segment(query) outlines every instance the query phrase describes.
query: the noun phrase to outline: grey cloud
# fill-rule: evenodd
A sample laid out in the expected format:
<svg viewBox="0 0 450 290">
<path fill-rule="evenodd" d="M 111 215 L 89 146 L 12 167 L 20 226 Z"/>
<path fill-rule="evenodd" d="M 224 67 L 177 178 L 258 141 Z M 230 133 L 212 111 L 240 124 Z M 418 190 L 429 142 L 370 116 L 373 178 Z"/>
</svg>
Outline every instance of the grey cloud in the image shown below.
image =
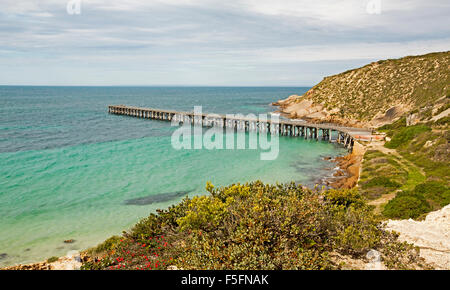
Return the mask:
<svg viewBox="0 0 450 290">
<path fill-rule="evenodd" d="M 0 71 L 0 84 L 36 82 L 36 76 L 32 73 L 39 69 L 56 72 L 47 80 L 38 80 L 44 84 L 63 83 L 66 77 L 68 85 L 73 82 L 75 74 L 78 83 L 98 81 L 99 84 L 134 84 L 139 80 L 146 82 L 141 84 L 173 84 L 181 83 L 242 85 L 249 84 L 265 84 L 272 78 L 271 84 L 310 84 L 338 68 L 347 69 L 356 64 L 363 64 L 379 57 L 395 57 L 404 53 L 424 52 L 424 44 L 430 43 L 429 50 L 445 47 L 450 36 L 448 15 L 450 8 L 446 1 L 437 1 L 433 4 L 423 4 L 416 1 L 401 1 L 404 5 L 388 5 L 381 15 L 364 15 L 363 6 L 352 7 L 347 18 L 333 14 L 327 0 L 320 6 L 310 5 L 303 11 L 296 1 L 279 1 L 286 4 L 272 9 L 268 0 L 255 1 L 245 0 L 224 2 L 200 0 L 123 1 L 83 0 L 81 15 L 67 15 L 63 1 L 50 0 L 21 2 L 6 0 L 0 14 L 0 64 L 9 68 L 8 74 Z M 383 48 L 377 53 L 377 45 Z"/>
</svg>

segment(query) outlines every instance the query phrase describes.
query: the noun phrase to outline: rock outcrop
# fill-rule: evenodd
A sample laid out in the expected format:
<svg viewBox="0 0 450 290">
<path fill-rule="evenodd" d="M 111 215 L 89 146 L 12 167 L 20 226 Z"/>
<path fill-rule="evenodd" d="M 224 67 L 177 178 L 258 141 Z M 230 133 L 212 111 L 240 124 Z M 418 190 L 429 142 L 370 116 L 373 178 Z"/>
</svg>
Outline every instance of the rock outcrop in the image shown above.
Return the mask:
<svg viewBox="0 0 450 290">
<path fill-rule="evenodd" d="M 366 150 L 364 146 L 357 142 L 355 142 L 352 153 L 345 156 L 340 157 L 336 157 L 333 161 L 337 163 L 339 169 L 334 175 L 335 179 L 334 177 L 329 185 L 334 188 L 338 188 L 349 189 L 355 187 L 359 179 L 360 173 L 361 164 L 364 154 Z"/>
<path fill-rule="evenodd" d="M 82 264 L 81 260 L 80 253 L 76 251 L 69 251 L 65 257 L 60 257 L 57 261 L 49 263 L 47 262 L 42 262 L 22 265 L 22 264 L 5 268 L 2 270 L 79 270 Z"/>
<path fill-rule="evenodd" d="M 404 220 L 389 220 L 386 225 L 387 229 L 400 233 L 400 240 L 406 241 L 412 243 L 420 248 L 420 254 L 427 262 L 433 265 L 438 269 L 450 269 L 450 205 L 447 206 L 437 211 L 429 213 L 424 221 Z"/>
</svg>

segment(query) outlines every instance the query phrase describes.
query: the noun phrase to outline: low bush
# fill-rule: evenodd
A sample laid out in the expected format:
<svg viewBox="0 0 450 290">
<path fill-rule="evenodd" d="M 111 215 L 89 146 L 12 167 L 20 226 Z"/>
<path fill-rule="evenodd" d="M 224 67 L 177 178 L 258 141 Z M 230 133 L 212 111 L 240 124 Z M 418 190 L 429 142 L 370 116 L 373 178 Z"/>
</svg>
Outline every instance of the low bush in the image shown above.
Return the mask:
<svg viewBox="0 0 450 290">
<path fill-rule="evenodd" d="M 156 270 L 165 269 L 168 263 L 172 263 L 172 258 L 167 256 L 170 251 L 164 251 L 169 245 L 164 236 L 149 237 L 146 242 L 139 242 L 132 239 L 126 239 L 122 238 L 115 244 L 114 249 L 104 252 L 104 255 L 83 263 L 82 270 L 97 270 L 101 269 L 114 270 Z"/>
<path fill-rule="evenodd" d="M 342 205 L 347 207 L 351 205 L 357 205 L 361 206 L 363 205 L 363 201 L 361 197 L 356 188 L 352 188 L 354 189 L 346 190 L 334 190 L 332 189 L 324 193 L 325 198 L 329 201 L 333 203 L 338 205 Z"/>
<path fill-rule="evenodd" d="M 423 196 L 426 200 L 431 200 L 443 207 L 450 203 L 450 188 L 446 186 L 440 182 L 433 181 L 429 181 L 418 185 L 415 187 L 414 192 Z"/>
<path fill-rule="evenodd" d="M 398 193 L 396 197 L 388 202 L 384 208 L 383 215 L 389 218 L 403 219 L 407 219 L 411 218 L 414 219 L 430 211 L 431 207 L 426 200 L 422 195 L 411 192 L 402 192 Z"/>
<path fill-rule="evenodd" d="M 414 125 L 416 126 L 411 126 L 402 128 L 395 130 L 391 131 L 393 132 L 393 137 L 392 135 L 391 141 L 385 143 L 385 147 L 393 149 L 398 148 L 399 146 L 407 144 L 408 142 L 412 140 L 421 133 L 429 131 L 431 131 L 431 127 L 424 125 Z"/>
<path fill-rule="evenodd" d="M 386 131 L 393 130 L 406 127 L 406 119 L 404 116 L 396 121 L 390 124 L 386 124 L 378 128 L 378 130 L 382 131 Z"/>
<path fill-rule="evenodd" d="M 87 250 L 88 253 L 90 254 L 94 254 L 101 253 L 109 251 L 116 249 L 115 248 L 119 243 L 122 238 L 118 236 L 112 236 L 100 244 L 93 248 Z"/>
<path fill-rule="evenodd" d="M 448 103 L 442 105 L 435 113 L 434 115 L 436 116 L 450 108 L 450 102 L 446 102 Z"/>
<path fill-rule="evenodd" d="M 59 258 L 55 256 L 51 257 L 47 259 L 47 263 L 53 263 L 59 260 Z"/>
<path fill-rule="evenodd" d="M 368 180 L 364 185 L 363 183 L 363 188 L 367 189 L 367 188 L 379 186 L 387 188 L 397 188 L 401 187 L 401 184 L 397 183 L 398 182 L 393 181 L 388 178 L 384 176 L 378 176 Z"/>
<path fill-rule="evenodd" d="M 413 268 L 421 263 L 416 250 L 410 245 L 402 245 L 396 241 L 395 235 L 385 230 L 356 190 L 332 190 L 324 193 L 308 190 L 294 183 L 279 185 L 270 185 L 259 182 L 240 184 L 217 188 L 208 183 L 207 188 L 211 195 L 182 200 L 179 204 L 158 212 L 141 221 L 122 237 L 119 243 L 107 243 L 115 246 L 102 246 L 105 251 L 92 250 L 91 253 L 98 253 L 87 258 L 82 269 L 166 269 L 170 266 L 185 269 L 335 269 L 341 268 L 341 263 L 331 258 L 335 253 L 361 258 L 371 249 L 378 249 L 390 268 Z M 159 237 L 159 243 L 155 242 L 155 237 Z"/>
<path fill-rule="evenodd" d="M 435 122 L 434 121 L 434 125 L 439 126 L 448 126 L 449 123 L 450 125 L 450 116 L 445 116 L 447 117 L 443 117 L 439 119 Z"/>
</svg>

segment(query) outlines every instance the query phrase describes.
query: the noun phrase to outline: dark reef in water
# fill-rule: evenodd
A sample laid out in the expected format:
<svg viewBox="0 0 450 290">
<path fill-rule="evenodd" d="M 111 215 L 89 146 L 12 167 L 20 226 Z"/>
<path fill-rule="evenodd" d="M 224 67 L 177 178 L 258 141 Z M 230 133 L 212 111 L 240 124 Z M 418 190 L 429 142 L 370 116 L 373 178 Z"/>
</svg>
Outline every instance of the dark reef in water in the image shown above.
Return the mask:
<svg viewBox="0 0 450 290">
<path fill-rule="evenodd" d="M 177 192 L 172 192 L 153 195 L 150 195 L 143 197 L 133 199 L 125 200 L 124 204 L 129 205 L 146 205 L 155 203 L 159 203 L 169 201 L 185 195 L 193 191 L 179 191 Z"/>
<path fill-rule="evenodd" d="M 7 253 L 0 253 L 0 260 L 6 259 L 8 257 Z"/>
</svg>

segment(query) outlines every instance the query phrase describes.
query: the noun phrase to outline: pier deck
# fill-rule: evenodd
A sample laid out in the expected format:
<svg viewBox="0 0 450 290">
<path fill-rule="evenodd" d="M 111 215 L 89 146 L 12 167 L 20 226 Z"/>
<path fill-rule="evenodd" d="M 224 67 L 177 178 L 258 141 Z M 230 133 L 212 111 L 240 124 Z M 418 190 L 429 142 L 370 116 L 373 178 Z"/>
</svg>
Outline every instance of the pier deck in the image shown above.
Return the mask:
<svg viewBox="0 0 450 290">
<path fill-rule="evenodd" d="M 217 126 L 225 128 L 232 128 L 237 130 L 266 132 L 283 136 L 302 137 L 306 139 L 327 140 L 331 142 L 336 142 L 351 150 L 355 141 L 355 135 L 371 134 L 371 130 L 358 128 L 343 127 L 332 124 L 317 124 L 300 121 L 279 119 L 281 120 L 262 120 L 254 118 L 207 113 L 197 114 L 193 112 L 185 112 L 128 106 L 122 105 L 109 105 L 108 112 L 112 114 L 129 116 L 141 118 L 169 121 L 176 121 L 180 123 L 200 124 L 203 126 Z M 333 132 L 336 132 L 336 136 L 333 140 Z"/>
</svg>

